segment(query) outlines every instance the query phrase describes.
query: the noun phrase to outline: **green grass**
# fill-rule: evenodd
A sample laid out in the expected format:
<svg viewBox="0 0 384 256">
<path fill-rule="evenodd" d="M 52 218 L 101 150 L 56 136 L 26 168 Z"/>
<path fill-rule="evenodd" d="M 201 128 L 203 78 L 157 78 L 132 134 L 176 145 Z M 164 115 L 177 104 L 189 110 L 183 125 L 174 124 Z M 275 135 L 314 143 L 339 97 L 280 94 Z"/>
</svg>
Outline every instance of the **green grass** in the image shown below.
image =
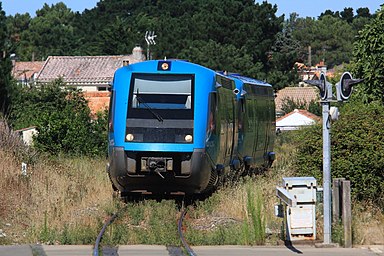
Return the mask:
<svg viewBox="0 0 384 256">
<path fill-rule="evenodd" d="M 0 198 L 2 202 L 0 209 L 0 227 L 7 234 L 7 238 L 0 238 L 0 244 L 10 244 L 14 243 L 27 244 L 43 243 L 48 244 L 93 244 L 105 221 L 111 214 L 123 209 L 123 211 L 113 224 L 108 227 L 102 240 L 102 245 L 143 244 L 180 245 L 177 230 L 177 219 L 181 216 L 177 206 L 173 200 L 159 202 L 148 200 L 135 204 L 131 203 L 127 204 L 112 198 L 112 189 L 105 170 L 106 160 L 81 157 L 74 158 L 62 156 L 38 159 L 34 164 L 29 166 L 27 178 L 20 176 L 20 162 L 13 154 L 0 150 L 0 157 L 4 163 L 0 168 Z M 274 205 L 278 203 L 274 188 L 281 183 L 281 177 L 295 176 L 292 167 L 295 150 L 288 138 L 283 137 L 276 142 L 277 159 L 272 170 L 257 176 L 245 178 L 222 188 L 206 200 L 197 203 L 195 208 L 191 208 L 185 221 L 185 237 L 191 245 L 260 245 L 264 244 L 275 245 L 281 241 L 282 219 L 274 216 Z M 367 243 L 382 239 L 379 227 L 383 227 L 384 218 L 380 211 L 370 207 L 363 207 L 357 201 L 354 205 L 354 241 Z M 317 238 L 322 237 L 321 204 L 317 206 Z M 340 241 L 340 233 L 338 227 L 334 227 L 334 241 Z M 378 228 L 376 232 L 368 232 L 365 227 Z M 266 235 L 266 227 L 273 232 Z M 5 226 L 5 223 L 12 223 L 11 227 Z"/>
</svg>

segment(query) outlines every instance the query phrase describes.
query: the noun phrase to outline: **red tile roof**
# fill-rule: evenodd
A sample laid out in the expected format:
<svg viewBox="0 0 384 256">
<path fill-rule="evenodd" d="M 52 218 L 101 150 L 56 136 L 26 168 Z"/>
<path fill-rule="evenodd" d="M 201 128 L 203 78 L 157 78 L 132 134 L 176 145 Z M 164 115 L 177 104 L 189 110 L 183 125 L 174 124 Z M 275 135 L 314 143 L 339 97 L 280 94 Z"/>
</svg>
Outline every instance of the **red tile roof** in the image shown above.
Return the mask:
<svg viewBox="0 0 384 256">
<path fill-rule="evenodd" d="M 319 98 L 319 92 L 317 88 L 313 87 L 286 87 L 281 90 L 277 92 L 277 97 L 275 98 L 276 110 L 277 112 L 281 111 L 283 103 L 284 100 L 289 98 L 290 99 L 296 102 L 298 101 L 302 102 L 306 102 L 307 106 L 313 100 L 318 100 Z"/>
<path fill-rule="evenodd" d="M 320 121 L 321 119 L 320 117 L 306 110 L 300 109 L 295 109 L 295 110 L 291 112 L 286 114 L 283 116 L 276 119 L 276 123 L 277 122 L 286 118 L 296 113 L 298 113 L 315 121 Z"/>
<path fill-rule="evenodd" d="M 44 63 L 43 61 L 35 61 L 33 62 L 15 62 L 15 64 L 13 68 L 12 69 L 12 75 L 15 79 L 19 81 L 25 80 L 29 80 L 34 77 L 33 76 L 33 75 L 38 73 L 41 69 L 43 67 Z"/>
<path fill-rule="evenodd" d="M 130 64 L 138 62 L 132 55 L 119 55 L 115 56 L 49 56 L 37 78 L 37 82 L 49 82 L 60 77 L 64 79 L 64 82 L 71 84 L 105 84 L 111 81 L 116 70 L 123 65 L 123 61 L 128 60 Z"/>
</svg>

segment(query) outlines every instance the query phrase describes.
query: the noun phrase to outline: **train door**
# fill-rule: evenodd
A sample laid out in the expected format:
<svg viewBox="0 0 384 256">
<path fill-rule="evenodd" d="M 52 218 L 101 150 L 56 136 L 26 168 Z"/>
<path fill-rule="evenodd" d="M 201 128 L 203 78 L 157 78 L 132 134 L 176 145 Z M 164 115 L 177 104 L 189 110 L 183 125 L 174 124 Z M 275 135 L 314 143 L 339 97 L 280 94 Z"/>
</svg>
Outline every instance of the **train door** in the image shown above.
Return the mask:
<svg viewBox="0 0 384 256">
<path fill-rule="evenodd" d="M 273 97 L 271 88 L 263 87 L 258 87 L 258 119 L 259 123 L 257 139 L 257 145 L 256 149 L 255 156 L 257 160 L 260 164 L 265 164 L 268 159 L 267 153 L 270 146 L 270 142 L 272 122 L 271 111 L 271 107 L 273 107 Z"/>
<path fill-rule="evenodd" d="M 269 110 L 267 100 L 266 102 L 267 96 L 267 89 L 263 87 L 257 87 L 257 121 L 258 125 L 256 131 L 257 129 L 255 148 L 254 154 L 255 160 L 260 164 L 264 164 L 265 150 L 266 143 L 268 143 L 267 138 L 267 133 L 266 124 L 268 113 Z"/>
<path fill-rule="evenodd" d="M 246 83 L 244 87 L 246 92 L 247 92 L 241 100 L 241 106 L 242 110 L 241 123 L 242 127 L 239 132 L 239 136 L 241 139 L 241 145 L 239 145 L 239 149 L 244 160 L 245 159 L 252 159 L 254 144 L 254 139 L 255 123 L 256 125 L 254 114 L 254 109 L 255 111 L 254 104 L 255 104 L 254 95 L 252 90 L 252 86 Z M 247 165 L 251 165 L 252 163 L 248 161 Z"/>
<path fill-rule="evenodd" d="M 216 92 L 210 92 L 208 100 L 208 116 L 206 136 L 206 151 L 214 166 L 218 163 L 223 163 L 223 160 L 220 159 L 220 147 L 217 145 L 220 145 L 220 139 L 221 129 L 219 111 L 218 96 Z"/>
<path fill-rule="evenodd" d="M 275 133 L 275 112 L 274 97 L 274 93 L 272 88 L 268 88 L 266 99 L 266 102 L 268 111 L 266 117 L 266 132 L 265 130 L 266 135 L 266 139 L 264 153 L 265 166 L 269 166 L 271 164 L 271 160 L 268 155 L 273 149 Z"/>
<path fill-rule="evenodd" d="M 235 104 L 236 100 L 235 95 L 233 91 L 235 88 L 235 84 L 233 80 L 217 75 L 216 78 L 216 83 L 218 87 L 218 102 L 220 117 L 220 148 L 219 152 L 222 163 L 226 166 L 228 166 L 233 156 L 235 144 L 236 121 L 235 118 Z"/>
<path fill-rule="evenodd" d="M 108 148 L 108 152 L 110 155 L 112 151 L 112 147 L 114 146 L 114 122 L 115 104 L 115 90 L 113 89 L 111 90 L 109 106 L 108 119 L 108 139 L 109 143 Z"/>
</svg>

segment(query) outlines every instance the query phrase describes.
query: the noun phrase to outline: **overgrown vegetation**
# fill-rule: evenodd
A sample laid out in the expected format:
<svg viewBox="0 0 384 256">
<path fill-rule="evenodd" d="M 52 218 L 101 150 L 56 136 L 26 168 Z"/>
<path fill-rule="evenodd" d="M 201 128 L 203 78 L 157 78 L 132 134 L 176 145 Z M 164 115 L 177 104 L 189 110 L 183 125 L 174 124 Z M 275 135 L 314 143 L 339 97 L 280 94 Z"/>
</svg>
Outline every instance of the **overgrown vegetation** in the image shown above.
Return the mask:
<svg viewBox="0 0 384 256">
<path fill-rule="evenodd" d="M 353 52 L 354 56 L 353 63 L 354 75 L 357 77 L 366 79 L 360 88 L 358 96 L 366 103 L 374 101 L 378 101 L 382 104 L 384 104 L 384 62 L 384 5 L 376 16 L 369 25 L 364 27 L 364 29 L 360 31 L 358 39 L 355 43 Z"/>
<path fill-rule="evenodd" d="M 25 13 L 7 17 L 6 22 L 9 47 L 21 60 L 44 60 L 50 55 L 117 55 L 130 53 L 136 44 L 145 46 L 144 33 L 149 30 L 157 32 L 156 45 L 150 47 L 154 59 L 172 58 L 187 59 L 211 68 L 236 72 L 267 81 L 279 89 L 297 82 L 299 77 L 293 67 L 296 60 L 312 66 L 324 59 L 329 68 L 349 62 L 352 57 L 353 43 L 357 34 L 374 16 L 367 7 L 355 10 L 348 8 L 335 12 L 326 9 L 317 19 L 310 17 L 300 17 L 294 12 L 289 17 L 277 16 L 277 7 L 265 1 L 259 3 L 251 0 L 208 0 L 204 1 L 188 0 L 179 1 L 173 0 L 164 1 L 104 0 L 97 3 L 96 7 L 81 13 L 75 13 L 62 2 L 52 5 L 44 4 L 35 14 Z M 312 63 L 308 63 L 308 45 L 312 50 Z"/>
<path fill-rule="evenodd" d="M 289 97 L 282 99 L 282 104 L 281 109 L 285 114 L 289 113 L 296 109 L 304 109 L 318 116 L 321 116 L 322 112 L 321 111 L 321 107 L 318 101 L 312 100 L 308 102 L 304 100 L 295 100 Z"/>
<path fill-rule="evenodd" d="M 360 201 L 369 201 L 373 202 L 384 210 L 384 147 L 382 142 L 384 141 L 384 123 L 381 121 L 384 116 L 384 106 L 380 104 L 367 104 L 356 102 L 345 105 L 341 110 L 341 115 L 339 120 L 332 123 L 331 149 L 332 163 L 332 177 L 335 178 L 343 177 L 351 181 L 352 197 Z M 320 125 L 317 125 L 305 130 L 297 133 L 298 152 L 296 164 L 299 175 L 310 175 L 316 177 L 320 182 L 322 178 L 322 129 Z"/>
<path fill-rule="evenodd" d="M 38 135 L 34 140 L 34 146 L 40 151 L 55 155 L 61 153 L 73 155 L 106 155 L 107 149 L 107 112 L 99 113 L 94 120 L 90 114 L 90 110 L 84 97 L 81 91 L 68 87 L 60 78 L 51 83 L 45 84 L 30 88 L 17 86 L 13 87 L 12 107 L 9 115 L 9 119 L 14 129 L 18 129 L 33 126 L 37 127 Z"/>
<path fill-rule="evenodd" d="M 37 157 L 35 163 L 28 165 L 27 176 L 21 175 L 20 167 L 23 157 L 16 155 L 11 151 L 0 146 L 0 157 L 3 163 L 0 168 L 0 227 L 7 236 L 0 239 L 0 244 L 23 243 L 68 244 L 93 244 L 106 217 L 119 209 L 126 207 L 125 211 L 107 230 L 102 242 L 106 244 L 157 244 L 178 245 L 176 221 L 180 214 L 175 203 L 171 201 L 156 202 L 151 200 L 139 203 L 126 205 L 119 201 L 114 201 L 112 197 L 112 188 L 104 170 L 105 160 L 98 158 L 58 156 L 53 158 Z M 271 171 L 239 182 L 223 188 L 206 200 L 197 204 L 196 208 L 192 209 L 186 221 L 186 239 L 193 245 L 238 244 L 236 245 L 278 244 L 281 240 L 280 236 L 282 220 L 274 216 L 274 205 L 279 202 L 275 195 L 275 185 L 282 183 L 280 178 L 296 175 L 293 166 L 293 161 L 296 154 L 295 137 L 288 134 L 283 134 L 277 138 L 277 158 Z M 383 235 L 381 228 L 384 224 L 384 217 L 380 210 L 373 205 L 367 208 L 365 204 L 356 201 L 353 205 L 354 231 L 354 243 L 373 243 L 379 241 Z M 2 138 L 9 137 L 12 131 L 2 129 L 0 133 Z M 317 238 L 322 236 L 321 228 L 318 228 Z M 321 227 L 321 216 L 318 215 L 318 226 Z M 17 144 L 17 140 L 12 140 Z"/>
<path fill-rule="evenodd" d="M 384 8 L 382 8 L 371 22 L 369 26 L 365 26 L 361 31 L 355 45 L 354 53 L 355 57 L 354 61 L 351 65 L 357 77 L 365 79 L 364 84 L 356 86 L 351 102 L 340 106 L 340 119 L 332 123 L 331 149 L 332 163 L 332 174 L 333 178 L 343 177 L 351 181 L 353 199 L 363 202 L 371 202 L 380 208 L 384 210 L 384 164 L 383 160 L 384 152 L 383 142 L 384 128 L 382 121 L 384 110 L 383 100 L 384 96 L 383 83 L 383 72 L 382 63 L 384 63 L 383 55 L 384 49 L 383 37 L 381 31 L 383 30 Z M 298 150 L 296 165 L 298 174 L 315 176 L 320 182 L 322 178 L 322 128 L 318 125 L 298 132 L 296 142 Z"/>
<path fill-rule="evenodd" d="M 106 116 L 101 114 L 93 120 L 81 92 L 65 88 L 61 80 L 35 88 L 13 88 L 9 81 L 10 60 L 7 56 L 0 60 L 0 110 L 7 115 L 15 129 L 33 125 L 40 131 L 35 144 L 41 155 L 33 149 L 26 147 L 9 127 L 5 119 L 0 119 L 0 228 L 9 235 L 0 239 L 0 244 L 23 243 L 92 244 L 106 215 L 124 206 L 120 203 L 112 200 L 110 183 L 104 170 L 105 160 L 101 157 L 106 151 Z M 110 0 L 100 2 L 97 8 L 75 16 L 62 3 L 51 7 L 46 5 L 38 14 L 38 19 L 32 21 L 29 15 L 10 17 L 8 26 L 12 36 L 22 35 L 20 55 L 26 58 L 35 50 L 39 57 L 59 51 L 66 54 L 82 53 L 91 54 L 99 53 L 108 54 L 126 53 L 136 43 L 120 36 L 120 31 L 126 31 L 136 41 L 142 29 L 154 28 L 163 37 L 156 50 L 159 55 L 189 56 L 212 67 L 224 63 L 233 71 L 246 69 L 250 74 L 260 74 L 260 78 L 277 78 L 289 69 L 295 52 L 318 39 L 305 37 L 318 36 L 324 41 L 332 42 L 335 33 L 327 33 L 327 29 L 351 31 L 346 25 L 361 28 L 372 18 L 369 12 L 361 12 L 354 18 L 349 9 L 342 13 L 325 13 L 318 21 L 292 16 L 288 24 L 292 30 L 281 36 L 282 41 L 274 42 L 276 34 L 281 28 L 281 17 L 275 17 L 276 8 L 266 3 L 260 5 L 245 1 L 246 8 L 240 13 L 243 20 L 228 27 L 229 32 L 215 28 L 228 29 L 225 25 L 240 14 L 234 11 L 239 1 L 229 1 L 234 7 L 215 1 L 201 2 L 197 7 L 187 0 L 176 10 L 170 1 L 156 7 L 130 1 L 122 3 Z M 355 101 L 342 107 L 340 119 L 332 124 L 332 176 L 351 179 L 353 200 L 353 243 L 374 243 L 383 237 L 384 182 L 383 112 L 383 64 L 382 20 L 384 16 L 382 9 L 362 31 L 355 46 L 356 76 L 366 79 L 358 94 L 354 94 Z M 187 238 L 193 245 L 210 244 L 276 244 L 280 239 L 281 220 L 273 216 L 273 206 L 277 201 L 274 188 L 284 176 L 310 175 L 315 176 L 321 185 L 322 156 L 321 127 L 315 126 L 308 129 L 281 135 L 276 144 L 277 159 L 271 171 L 225 187 L 204 202 L 200 202 L 192 212 L 188 224 Z M 126 212 L 107 232 L 103 243 L 120 244 L 149 243 L 177 244 L 175 220 L 179 213 L 172 201 L 146 201 L 136 205 L 129 204 Z M 61 38 L 73 35 L 75 17 L 79 18 L 81 28 L 102 33 L 75 33 L 88 36 L 86 41 L 80 38 L 75 42 L 55 40 L 50 37 L 40 39 L 46 42 L 58 43 L 44 49 L 38 48 L 26 39 L 31 31 L 40 31 L 36 34 Z M 226 35 L 243 26 L 247 32 L 263 28 L 272 33 L 260 39 L 257 35 L 239 34 L 228 41 Z M 351 45 L 346 43 L 326 50 L 336 54 L 330 58 L 336 63 L 344 58 Z M 48 24 L 63 13 L 60 26 L 65 25 L 65 30 L 51 29 L 58 34 L 46 35 L 43 24 Z M 0 10 L 0 44 L 6 49 L 5 13 Z M 197 30 L 190 34 L 202 37 L 171 40 L 189 29 L 189 25 Z M 133 10 L 133 15 L 124 14 L 115 19 L 110 19 L 108 11 L 120 11 Z M 21 175 L 21 162 L 28 163 L 27 175 Z M 272 17 L 265 27 L 257 23 L 266 17 Z M 251 26 L 247 21 L 254 14 L 259 16 Z M 326 49 L 326 44 L 313 44 L 314 49 Z M 206 10 L 217 8 L 215 15 L 207 15 Z M 341 240 L 336 224 L 334 240 Z M 84 48 L 72 48 L 71 43 L 81 44 Z M 163 24 L 181 25 L 175 30 Z M 210 23 L 204 23 L 202 17 L 211 17 Z M 304 44 L 290 44 L 289 38 Z M 178 10 L 191 8 L 190 14 Z M 154 10 L 160 10 L 158 16 L 153 15 Z M 178 47 L 169 47 L 178 41 Z M 321 227 L 316 237 L 321 237 Z M 105 41 L 116 43 L 106 45 Z M 278 61 L 283 67 L 276 67 Z M 226 6 L 225 10 L 218 6 Z M 205 38 L 209 34 L 212 38 Z"/>
</svg>

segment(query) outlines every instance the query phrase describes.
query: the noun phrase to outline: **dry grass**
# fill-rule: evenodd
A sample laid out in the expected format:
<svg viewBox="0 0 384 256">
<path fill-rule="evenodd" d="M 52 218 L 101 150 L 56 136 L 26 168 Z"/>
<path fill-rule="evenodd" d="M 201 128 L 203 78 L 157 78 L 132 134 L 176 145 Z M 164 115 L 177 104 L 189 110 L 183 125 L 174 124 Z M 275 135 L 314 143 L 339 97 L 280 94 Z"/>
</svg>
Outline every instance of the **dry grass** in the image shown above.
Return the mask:
<svg viewBox="0 0 384 256">
<path fill-rule="evenodd" d="M 0 228 L 7 234 L 7 238 L 0 238 L 0 244 L 23 243 L 93 244 L 104 219 L 108 214 L 117 210 L 122 204 L 112 201 L 112 189 L 105 171 L 105 159 L 54 157 L 49 158 L 40 156 L 26 159 L 30 162 L 27 176 L 21 175 L 21 163 L 25 158 L 24 152 L 33 152 L 26 148 L 11 134 L 9 129 L 0 129 L 0 160 Z M 261 175 L 246 179 L 231 186 L 225 187 L 213 195 L 208 200 L 199 203 L 190 220 L 191 226 L 197 228 L 186 236 L 193 244 L 256 244 L 255 233 L 250 227 L 255 224 L 254 212 L 261 210 L 260 220 L 273 234 L 267 234 L 266 244 L 276 244 L 280 240 L 279 233 L 283 220 L 274 216 L 274 205 L 278 203 L 275 193 L 275 187 L 281 183 L 282 177 L 294 176 L 292 165 L 294 150 L 290 144 L 277 142 L 277 157 L 272 170 Z M 175 220 L 177 216 L 177 210 L 174 203 L 165 201 L 160 203 L 150 201 L 135 205 L 131 205 L 123 217 L 107 231 L 104 241 L 113 244 L 155 243 L 162 244 L 173 244 L 177 242 Z M 355 244 L 363 244 L 384 243 L 384 217 L 380 209 L 358 203 L 353 203 L 353 238 Z M 321 209 L 317 209 L 318 214 L 317 227 L 317 237 L 322 238 Z M 249 196 L 253 196 L 255 209 L 250 206 Z M 258 207 L 257 197 L 262 202 Z M 198 225 L 204 229 L 197 229 Z"/>
<path fill-rule="evenodd" d="M 96 227 L 98 223 L 94 217 L 104 212 L 103 207 L 111 202 L 111 189 L 105 171 L 105 161 L 98 159 L 69 159 L 63 158 L 56 160 L 38 164 L 31 170 L 33 174 L 31 178 L 32 185 L 32 199 L 30 207 L 35 214 L 33 224 L 35 230 L 46 230 L 48 227 L 52 229 L 63 230 L 63 227 L 71 228 L 79 226 Z"/>
<path fill-rule="evenodd" d="M 54 239 L 65 230 L 80 230 L 85 227 L 96 230 L 100 224 L 99 219 L 105 215 L 105 209 L 110 206 L 112 201 L 110 184 L 105 173 L 105 159 L 100 159 L 55 157 L 51 159 L 43 156 L 36 156 L 36 152 L 25 146 L 16 134 L 9 129 L 5 121 L 1 119 L 0 126 L 0 157 L 1 161 L 0 170 L 0 228 L 7 235 L 5 239 L 0 238 L 0 243 L 34 243 L 42 240 L 47 243 L 59 243 Z M 28 162 L 27 175 L 21 175 L 21 162 Z"/>
<path fill-rule="evenodd" d="M 366 244 L 384 244 L 384 215 L 382 209 L 379 209 L 375 206 L 369 203 L 362 204 L 361 202 L 354 202 L 352 212 L 352 229 L 353 243 L 365 245 Z"/>
<path fill-rule="evenodd" d="M 265 243 L 272 244 L 278 243 L 281 236 L 275 234 L 281 230 L 282 224 L 282 219 L 274 216 L 274 206 L 279 203 L 275 193 L 276 186 L 280 185 L 283 177 L 295 176 L 295 171 L 293 168 L 293 163 L 295 152 L 295 148 L 289 143 L 281 143 L 280 138 L 277 142 L 276 154 L 277 158 L 271 171 L 255 177 L 249 178 L 242 182 L 240 182 L 233 186 L 224 188 L 215 195 L 207 201 L 214 201 L 214 206 L 201 206 L 202 210 L 197 218 L 209 220 L 219 217 L 225 218 L 229 220 L 235 219 L 239 222 L 245 222 L 249 217 L 249 213 L 247 207 L 247 188 L 251 187 L 251 193 L 254 195 L 261 194 L 263 201 L 263 217 L 265 222 L 265 226 L 273 233 Z M 384 244 L 384 216 L 382 211 L 369 204 L 362 202 L 353 202 L 353 244 Z M 316 235 L 317 239 L 322 240 L 323 236 L 323 214 L 322 203 L 317 203 L 316 208 Z M 208 212 L 207 208 L 214 208 Z M 334 232 L 340 232 L 340 230 L 334 230 Z M 322 183 L 317 185 L 321 187 Z"/>
<path fill-rule="evenodd" d="M 106 214 L 105 210 L 112 202 L 110 185 L 105 172 L 105 160 L 95 159 L 69 159 L 47 160 L 28 167 L 28 176 L 22 176 L 20 162 L 10 154 L 0 150 L 0 156 L 4 164 L 0 169 L 1 174 L 0 189 L 2 205 L 0 213 L 3 221 L 12 225 L 4 230 L 11 236 L 14 242 L 32 243 L 42 241 L 49 243 L 61 243 L 57 239 L 63 230 L 73 230 L 85 228 L 96 231 L 100 224 L 99 219 Z"/>
</svg>

